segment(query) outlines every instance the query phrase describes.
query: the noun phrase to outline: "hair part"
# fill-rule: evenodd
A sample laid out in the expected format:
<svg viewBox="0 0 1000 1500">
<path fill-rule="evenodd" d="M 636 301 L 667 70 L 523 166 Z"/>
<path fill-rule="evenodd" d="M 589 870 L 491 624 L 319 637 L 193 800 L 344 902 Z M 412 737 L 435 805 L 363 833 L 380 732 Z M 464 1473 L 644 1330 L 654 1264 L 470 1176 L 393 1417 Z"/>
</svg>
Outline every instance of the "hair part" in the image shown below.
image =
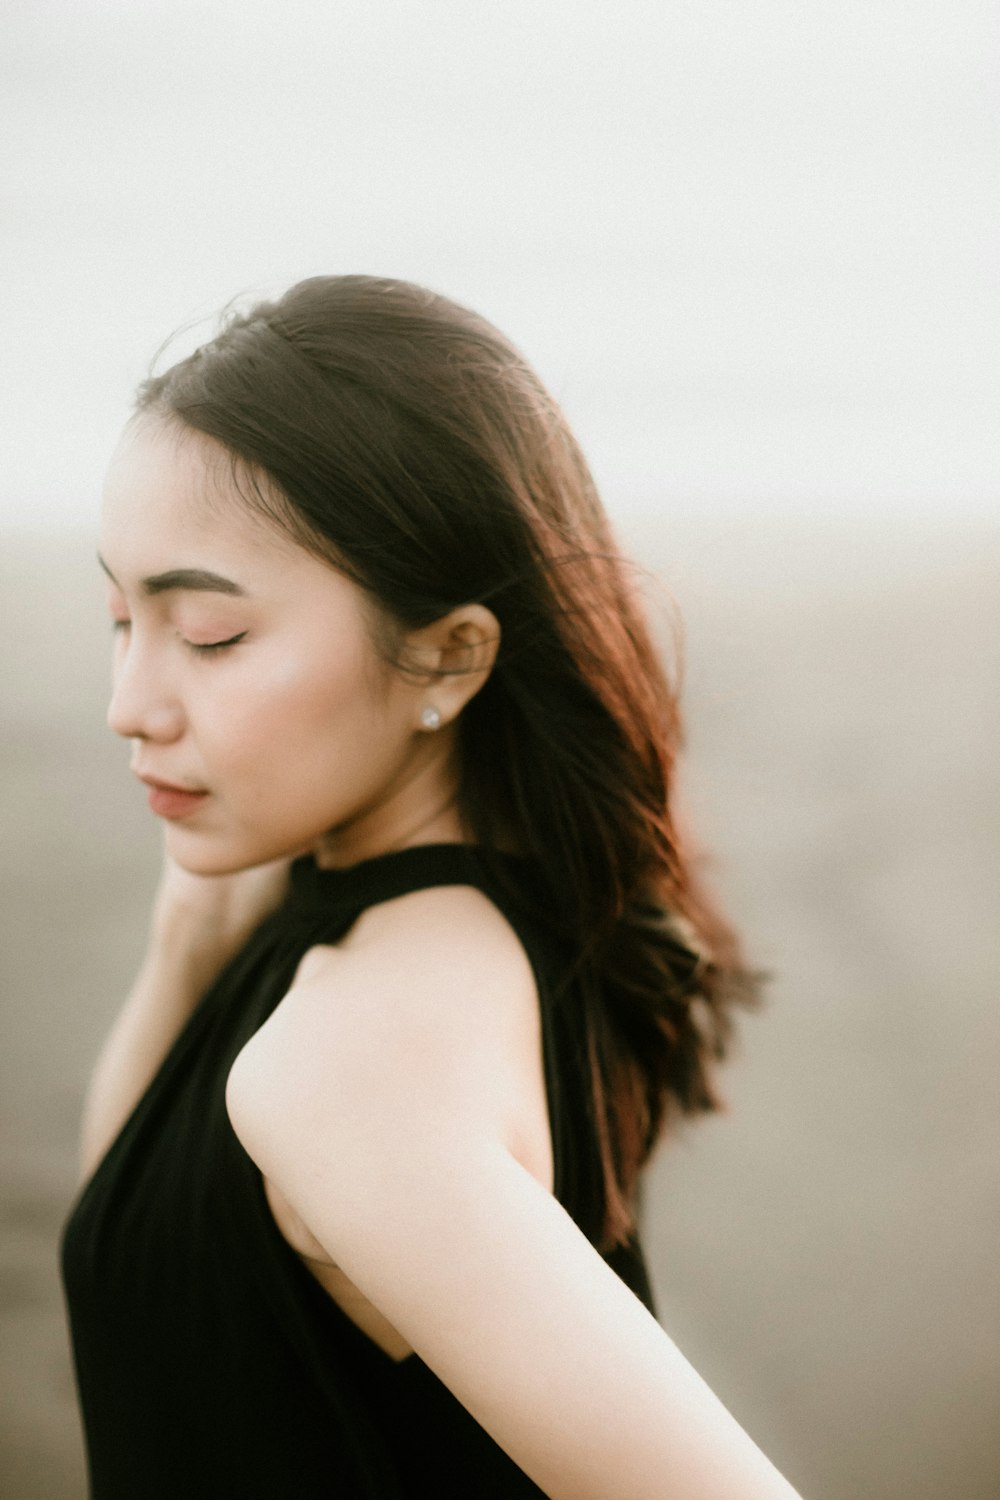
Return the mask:
<svg viewBox="0 0 1000 1500">
<path fill-rule="evenodd" d="M 233 481 L 245 502 L 286 534 L 349 575 L 375 604 L 376 644 L 396 665 L 404 635 L 471 601 L 491 609 L 502 635 L 493 671 L 459 718 L 462 818 L 486 851 L 511 839 L 534 861 L 542 889 L 540 913 L 568 956 L 562 990 L 580 997 L 577 1026 L 590 1070 L 590 1109 L 601 1154 L 600 1213 L 591 1235 L 607 1249 L 633 1232 L 638 1173 L 671 1117 L 723 1108 L 714 1075 L 730 1040 L 733 1006 L 755 1003 L 758 977 L 745 968 L 737 936 L 699 885 L 694 853 L 676 818 L 674 780 L 682 729 L 678 700 L 651 637 L 632 574 L 615 545 L 589 470 L 558 406 L 516 349 L 480 316 L 424 288 L 384 278 L 345 276 L 306 279 L 280 298 L 230 316 L 214 340 L 140 387 L 137 404 L 215 439 L 231 454 Z"/>
</svg>

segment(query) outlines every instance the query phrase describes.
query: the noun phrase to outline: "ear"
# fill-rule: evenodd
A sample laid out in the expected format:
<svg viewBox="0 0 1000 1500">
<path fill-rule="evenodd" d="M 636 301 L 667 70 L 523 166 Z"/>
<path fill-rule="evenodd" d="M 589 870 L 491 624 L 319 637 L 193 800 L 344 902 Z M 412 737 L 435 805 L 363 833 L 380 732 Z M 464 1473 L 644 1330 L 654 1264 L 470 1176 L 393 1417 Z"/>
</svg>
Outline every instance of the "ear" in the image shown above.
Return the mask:
<svg viewBox="0 0 1000 1500">
<path fill-rule="evenodd" d="M 418 697 L 418 710 L 431 703 L 439 711 L 442 723 L 450 723 L 459 715 L 466 704 L 484 685 L 495 662 L 501 635 L 499 623 L 493 613 L 481 604 L 471 603 L 458 607 L 407 638 L 406 655 L 422 679 Z"/>
</svg>

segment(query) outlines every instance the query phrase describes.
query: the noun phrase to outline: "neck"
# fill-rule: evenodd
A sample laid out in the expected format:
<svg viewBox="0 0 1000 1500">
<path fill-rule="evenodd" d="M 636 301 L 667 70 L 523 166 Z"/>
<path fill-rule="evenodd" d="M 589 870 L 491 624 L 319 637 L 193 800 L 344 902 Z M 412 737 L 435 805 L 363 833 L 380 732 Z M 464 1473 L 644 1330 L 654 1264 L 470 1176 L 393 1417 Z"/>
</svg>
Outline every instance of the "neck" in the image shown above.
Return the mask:
<svg viewBox="0 0 1000 1500">
<path fill-rule="evenodd" d="M 322 868 L 346 867 L 382 853 L 422 843 L 460 843 L 472 841 L 472 835 L 461 816 L 458 805 L 458 777 L 450 756 L 436 756 L 432 762 L 416 767 L 410 777 L 396 784 L 391 795 L 368 808 L 348 822 L 328 831 L 314 845 L 316 863 Z"/>
</svg>

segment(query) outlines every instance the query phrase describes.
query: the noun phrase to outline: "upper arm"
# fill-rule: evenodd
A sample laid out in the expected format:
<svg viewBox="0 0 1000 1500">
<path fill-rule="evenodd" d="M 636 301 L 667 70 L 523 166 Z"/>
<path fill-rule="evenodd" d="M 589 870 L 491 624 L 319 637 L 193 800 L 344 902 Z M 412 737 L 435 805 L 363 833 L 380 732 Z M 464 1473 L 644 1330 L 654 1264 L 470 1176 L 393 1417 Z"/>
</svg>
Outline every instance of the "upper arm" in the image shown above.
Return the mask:
<svg viewBox="0 0 1000 1500">
<path fill-rule="evenodd" d="M 336 948 L 314 948 L 306 955 L 288 994 L 238 1058 L 230 1076 L 226 1097 L 234 1125 L 251 1154 L 296 1125 L 296 1151 L 317 1131 L 353 1130 L 362 1120 L 371 1139 L 378 1130 L 416 1132 L 437 1122 L 455 1131 L 491 1130 L 540 1181 L 551 1186 L 553 1167 L 547 1108 L 542 1031 L 534 973 L 522 945 L 495 905 L 470 886 L 419 891 L 369 909 Z M 278 1102 L 286 1085 L 295 1093 L 295 1109 L 289 1112 Z M 323 1118 L 305 1117 L 311 1102 Z"/>
<path fill-rule="evenodd" d="M 332 1258 L 519 1465 L 550 1495 L 575 1500 L 628 1500 L 673 1494 L 686 1500 L 787 1500 L 793 1494 L 543 1185 L 517 1159 L 511 1148 L 505 1095 L 518 1071 L 503 1000 L 527 980 L 501 930 L 471 913 L 475 967 L 441 948 L 426 923 L 379 934 L 313 968 L 300 987 L 294 988 L 235 1066 L 230 1085 L 230 1112 L 249 1153 L 288 1199 Z"/>
</svg>

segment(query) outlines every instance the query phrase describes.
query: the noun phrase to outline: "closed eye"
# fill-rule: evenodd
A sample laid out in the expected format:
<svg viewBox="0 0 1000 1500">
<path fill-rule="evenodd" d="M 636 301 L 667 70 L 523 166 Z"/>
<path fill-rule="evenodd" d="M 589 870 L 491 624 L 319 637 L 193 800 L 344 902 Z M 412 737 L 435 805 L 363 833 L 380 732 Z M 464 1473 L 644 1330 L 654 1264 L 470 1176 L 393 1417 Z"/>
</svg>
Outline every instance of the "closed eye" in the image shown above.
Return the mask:
<svg viewBox="0 0 1000 1500">
<path fill-rule="evenodd" d="M 191 650 L 199 654 L 206 655 L 221 651 L 238 643 L 246 636 L 247 632 L 243 631 L 232 637 L 221 641 L 209 643 L 199 643 L 187 642 Z"/>
</svg>

